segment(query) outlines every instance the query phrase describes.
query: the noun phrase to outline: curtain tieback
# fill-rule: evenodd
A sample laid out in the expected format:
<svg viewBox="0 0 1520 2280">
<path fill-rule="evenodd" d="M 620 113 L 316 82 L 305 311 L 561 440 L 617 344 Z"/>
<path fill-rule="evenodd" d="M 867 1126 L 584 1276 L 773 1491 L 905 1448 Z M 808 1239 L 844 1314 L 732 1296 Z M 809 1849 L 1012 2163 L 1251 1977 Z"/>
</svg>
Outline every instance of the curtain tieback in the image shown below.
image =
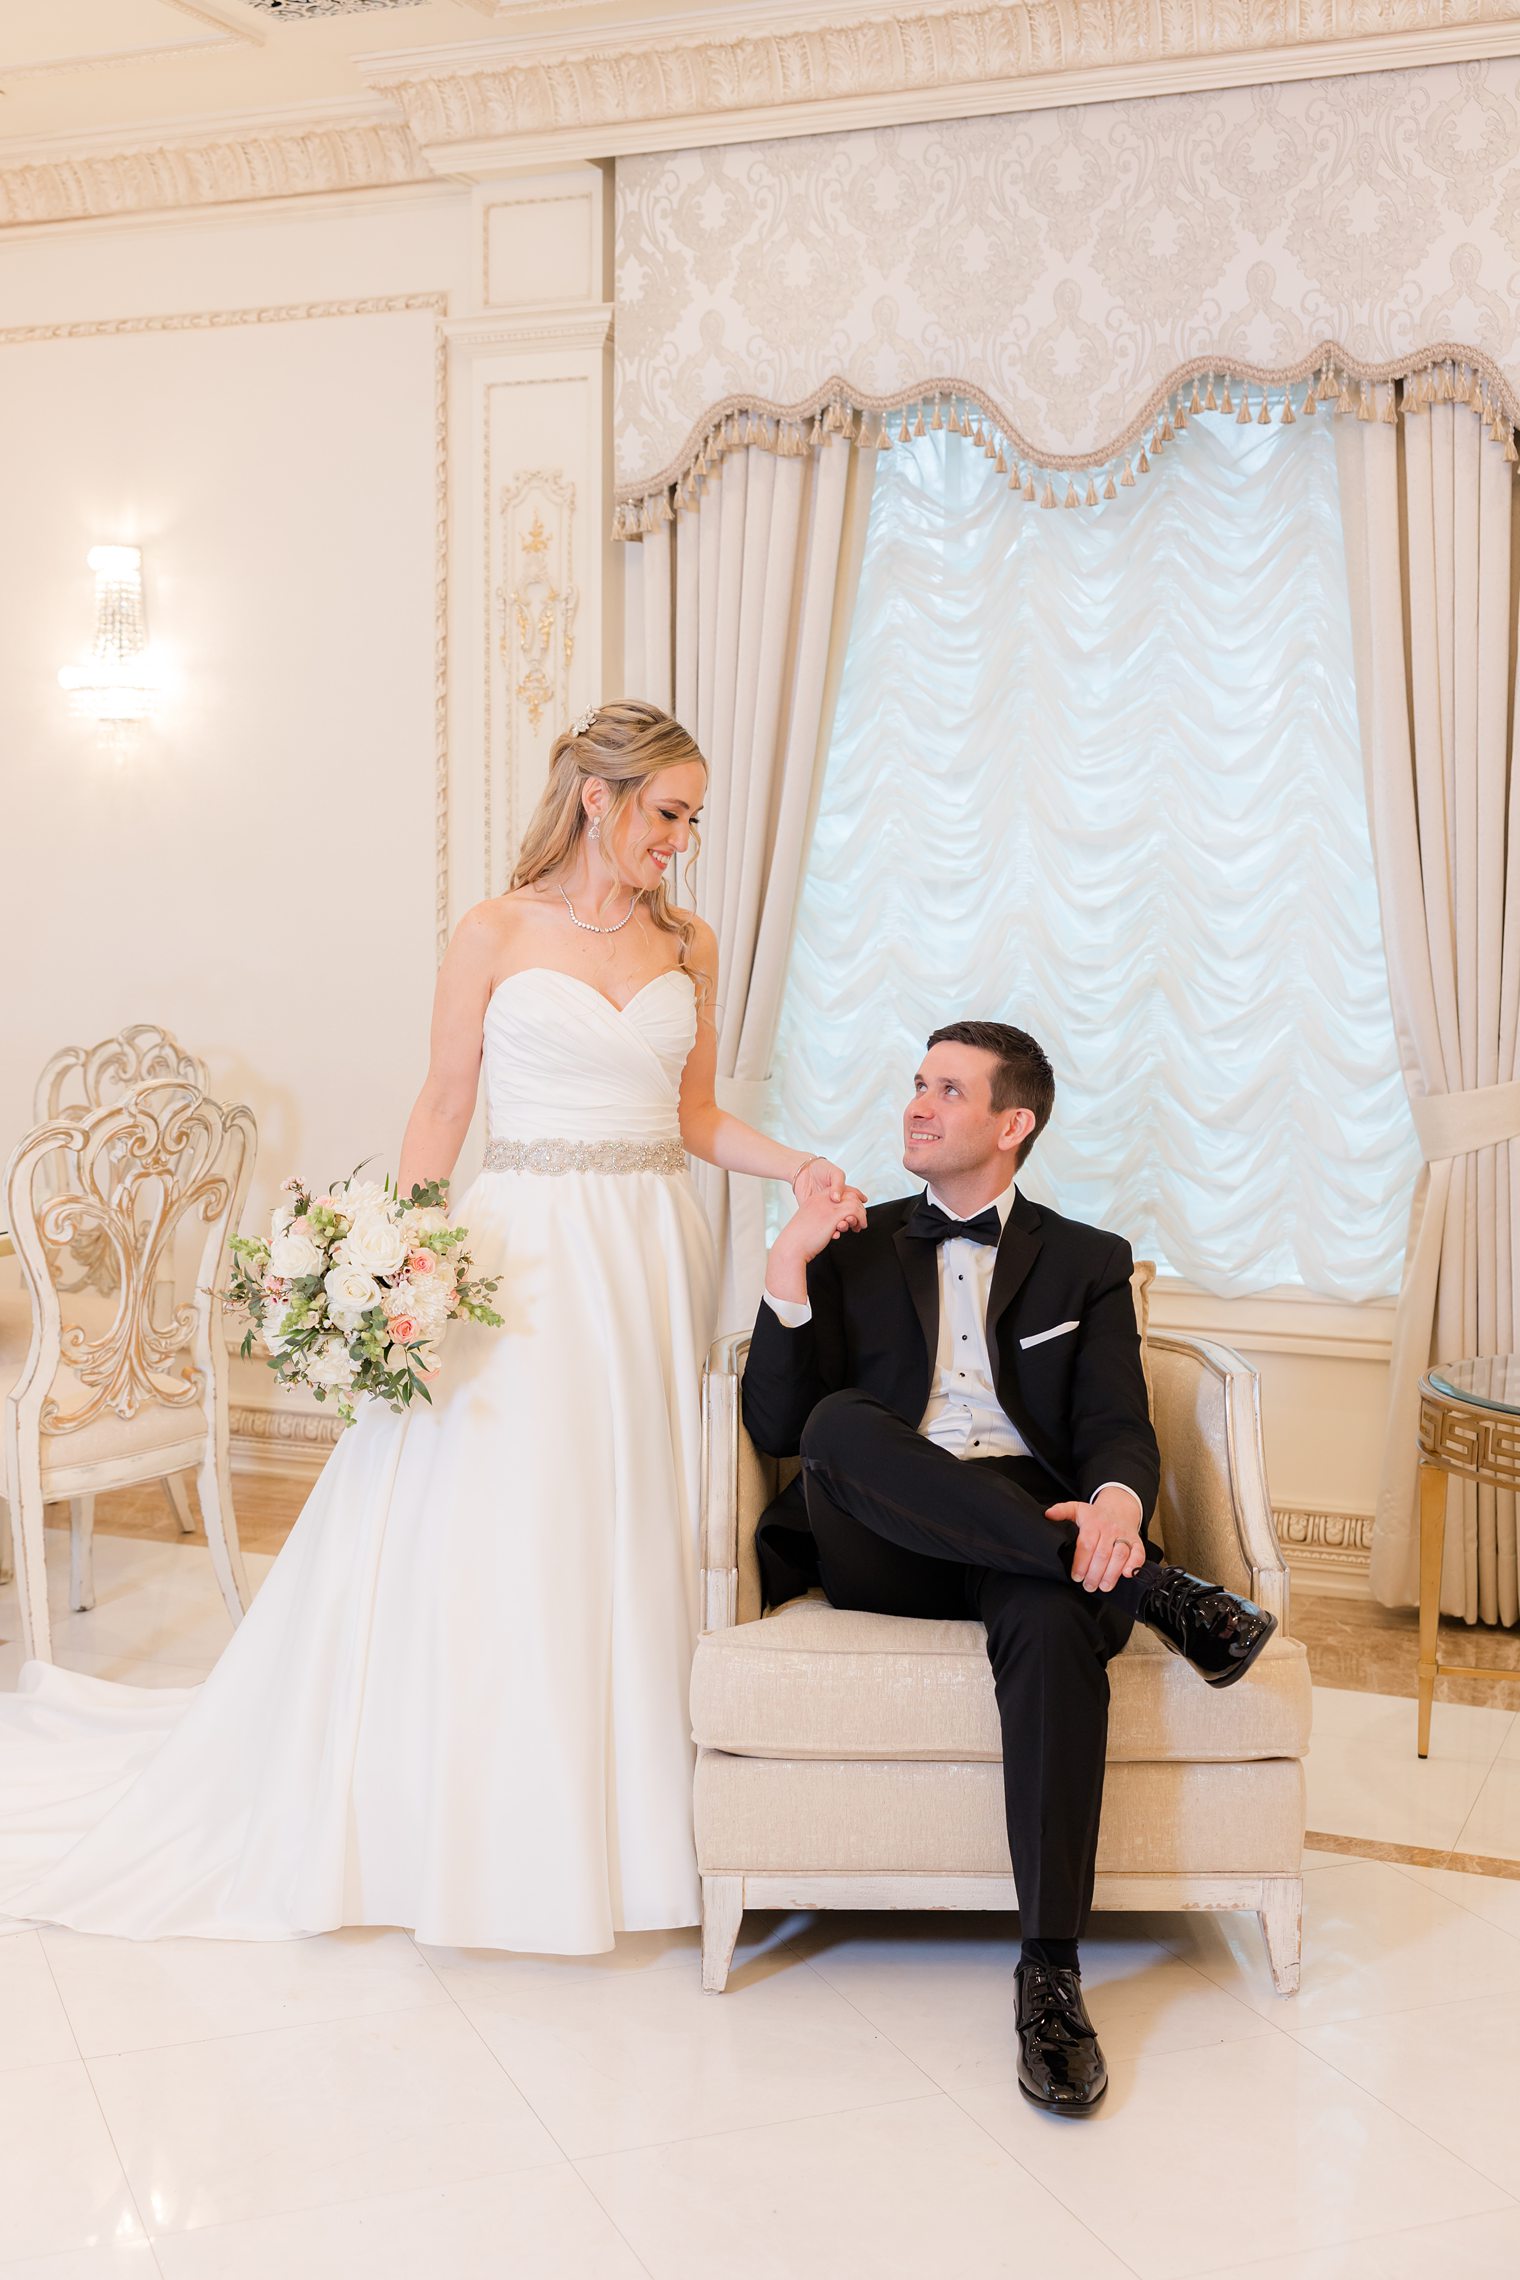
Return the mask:
<svg viewBox="0 0 1520 2280">
<path fill-rule="evenodd" d="M 715 1082 L 714 1097 L 719 1108 L 759 1129 L 768 1104 L 769 1079 L 752 1080 L 719 1076 Z"/>
<path fill-rule="evenodd" d="M 1445 1160 L 1520 1138 L 1520 1080 L 1459 1091 L 1412 1097 L 1409 1104 L 1421 1150 L 1427 1162 Z"/>
</svg>

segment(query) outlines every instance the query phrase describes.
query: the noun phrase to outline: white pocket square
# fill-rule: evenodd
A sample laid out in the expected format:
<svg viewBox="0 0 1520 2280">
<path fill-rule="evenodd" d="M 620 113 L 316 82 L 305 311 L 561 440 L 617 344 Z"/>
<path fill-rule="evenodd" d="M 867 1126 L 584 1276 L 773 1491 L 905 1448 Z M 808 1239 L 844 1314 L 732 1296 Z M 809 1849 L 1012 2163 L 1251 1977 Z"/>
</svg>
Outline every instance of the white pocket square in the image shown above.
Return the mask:
<svg viewBox="0 0 1520 2280">
<path fill-rule="evenodd" d="M 1041 1332 L 1020 1339 L 1019 1343 L 1022 1349 L 1028 1349 L 1073 1331 L 1079 1327 L 1079 1320 L 1073 1319 L 1054 1326 Z"/>
</svg>

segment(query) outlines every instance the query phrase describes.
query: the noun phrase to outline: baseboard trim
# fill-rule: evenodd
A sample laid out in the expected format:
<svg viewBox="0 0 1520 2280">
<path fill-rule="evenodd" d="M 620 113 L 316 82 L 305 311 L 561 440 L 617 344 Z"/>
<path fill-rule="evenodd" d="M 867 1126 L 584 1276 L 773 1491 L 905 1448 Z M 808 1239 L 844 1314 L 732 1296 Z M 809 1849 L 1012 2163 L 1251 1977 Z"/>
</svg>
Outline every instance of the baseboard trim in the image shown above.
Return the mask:
<svg viewBox="0 0 1520 2280">
<path fill-rule="evenodd" d="M 296 1407 L 232 1404 L 229 1413 L 231 1463 L 235 1472 L 258 1472 L 282 1476 L 313 1477 L 325 1462 L 343 1429 L 336 1418 Z"/>
<path fill-rule="evenodd" d="M 1369 1582 L 1373 1527 L 1373 1515 L 1331 1508 L 1273 1507 L 1278 1539 L 1295 1581 L 1302 1586 L 1342 1595 L 1365 1596 Z"/>
</svg>

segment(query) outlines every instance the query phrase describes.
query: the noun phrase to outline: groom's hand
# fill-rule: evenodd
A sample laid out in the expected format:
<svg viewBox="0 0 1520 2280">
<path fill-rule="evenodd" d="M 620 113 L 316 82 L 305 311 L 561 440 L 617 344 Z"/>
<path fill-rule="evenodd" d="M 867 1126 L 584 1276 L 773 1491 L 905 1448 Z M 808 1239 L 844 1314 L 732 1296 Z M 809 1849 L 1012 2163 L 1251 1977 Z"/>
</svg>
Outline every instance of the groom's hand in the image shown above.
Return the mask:
<svg viewBox="0 0 1520 2280">
<path fill-rule="evenodd" d="M 807 1299 L 806 1268 L 837 1237 L 866 1226 L 866 1201 L 859 1189 L 845 1188 L 842 1201 L 835 1202 L 826 1194 L 810 1194 L 783 1228 L 771 1250 L 764 1285 L 772 1297 L 803 1304 Z"/>
<path fill-rule="evenodd" d="M 1071 1521 L 1078 1529 L 1078 1541 L 1073 1554 L 1072 1579 L 1089 1591 L 1110 1592 L 1122 1577 L 1137 1572 L 1145 1563 L 1145 1548 L 1141 1536 L 1142 1513 L 1136 1497 L 1123 1488 L 1103 1487 L 1091 1503 L 1064 1502 L 1048 1508 L 1046 1516 L 1054 1522 Z"/>
</svg>

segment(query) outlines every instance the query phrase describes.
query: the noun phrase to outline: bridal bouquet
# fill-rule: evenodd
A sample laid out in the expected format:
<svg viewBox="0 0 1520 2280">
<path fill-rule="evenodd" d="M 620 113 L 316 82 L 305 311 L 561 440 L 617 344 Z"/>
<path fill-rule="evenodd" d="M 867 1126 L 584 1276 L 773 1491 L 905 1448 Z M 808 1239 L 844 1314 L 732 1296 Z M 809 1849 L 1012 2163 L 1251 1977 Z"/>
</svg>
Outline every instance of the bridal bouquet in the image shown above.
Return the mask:
<svg viewBox="0 0 1520 2280">
<path fill-rule="evenodd" d="M 436 1368 L 436 1349 L 448 1321 L 463 1318 L 498 1327 L 503 1319 L 489 1305 L 498 1283 L 473 1277 L 466 1229 L 449 1225 L 445 1182 L 433 1181 L 401 1199 L 387 1182 L 361 1181 L 355 1175 L 315 1196 L 295 1177 L 281 1183 L 287 1200 L 274 1211 L 269 1238 L 233 1238 L 234 1267 L 222 1304 L 249 1321 L 240 1351 L 246 1358 L 259 1338 L 280 1384 L 309 1386 L 321 1402 L 332 1396 L 344 1425 L 355 1422 L 357 1396 L 380 1398 L 399 1412 L 418 1395 L 431 1401 L 425 1378 Z"/>
</svg>

